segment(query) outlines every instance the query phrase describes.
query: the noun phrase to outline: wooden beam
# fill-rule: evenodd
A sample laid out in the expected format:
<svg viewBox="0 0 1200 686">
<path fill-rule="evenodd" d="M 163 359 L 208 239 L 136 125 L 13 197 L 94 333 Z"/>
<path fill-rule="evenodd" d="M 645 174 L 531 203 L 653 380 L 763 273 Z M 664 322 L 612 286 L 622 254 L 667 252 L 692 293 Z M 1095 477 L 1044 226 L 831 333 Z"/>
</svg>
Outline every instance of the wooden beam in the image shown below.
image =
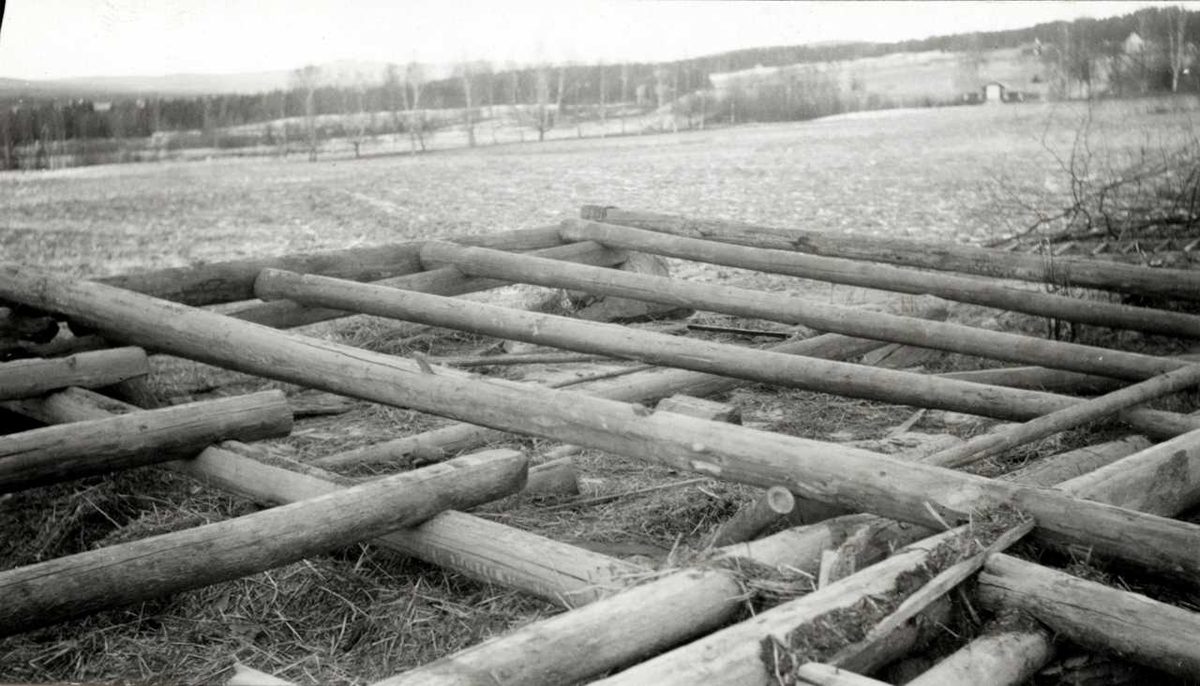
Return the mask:
<svg viewBox="0 0 1200 686">
<path fill-rule="evenodd" d="M 591 602 L 625 586 L 622 579 L 642 573 L 640 566 L 461 512 L 446 511 L 413 528 L 397 530 L 373 539 L 370 543 L 455 571 L 485 583 L 492 583 L 529 593 L 556 604 L 574 607 Z M 284 504 L 328 494 L 356 483 L 352 480 L 302 463 L 279 459 L 234 440 L 204 450 L 196 458 L 167 463 L 163 466 L 266 506 Z M 92 392 L 79 389 L 69 389 L 33 400 L 7 403 L 6 407 L 49 424 L 104 418 L 138 409 Z"/>
<path fill-rule="evenodd" d="M 941 373 L 941 377 L 984 384 L 1078 395 L 1086 395 L 1110 392 L 1126 386 L 1127 382 L 1111 378 L 1034 366 L 1023 366 Z"/>
<path fill-rule="evenodd" d="M 80 353 L 64 358 L 42 359 L 29 359 L 0 363 L 0 400 L 5 400 L 31 397 L 70 386 L 93 388 L 108 386 L 133 377 L 142 376 L 149 372 L 148 360 L 144 351 L 133 346 L 114 349 Z"/>
<path fill-rule="evenodd" d="M 317 458 L 312 463 L 328 467 L 375 462 L 392 462 L 450 454 L 456 451 L 471 449 L 506 438 L 506 432 L 467 423 L 458 423 L 409 436 L 359 447 Z M 656 367 L 626 376 L 596 381 L 574 387 L 573 391 L 628 402 L 647 402 L 673 394 L 706 395 L 721 393 L 751 383 L 744 380 L 680 369 Z M 835 334 L 824 334 L 813 338 L 779 344 L 768 349 L 776 352 L 832 359 L 845 359 L 884 345 L 883 342 L 852 338 Z"/>
<path fill-rule="evenodd" d="M 421 250 L 422 260 L 429 265 L 451 264 L 472 275 L 506 279 L 550 287 L 574 289 L 791 324 L 800 324 L 824 331 L 1029 364 L 1139 381 L 1182 366 L 1185 362 L 1139 354 L 981 329 L 948 322 L 937 322 L 826 304 L 788 295 L 568 264 L 532 257 L 432 241 Z"/>
<path fill-rule="evenodd" d="M 413 526 L 446 509 L 463 508 L 496 499 L 520 489 L 525 480 L 526 458 L 516 451 L 491 451 L 372 481 L 326 495 L 208 525 L 134 541 L 0 572 L 0 633 L 18 633 L 66 619 L 248 575 L 371 538 L 400 527 Z"/>
<path fill-rule="evenodd" d="M 966 683 L 975 686 L 1011 686 L 1027 683 L 1054 655 L 1053 638 L 1039 625 L 1030 620 L 1014 620 L 1011 614 L 1003 614 L 1000 620 L 986 625 L 981 635 L 927 671 L 908 682 L 908 686 L 959 686 Z"/>
<path fill-rule="evenodd" d="M 543 620 L 378 683 L 393 686 L 452 686 L 493 679 L 501 686 L 540 686 L 584 680 L 703 633 L 732 616 L 732 599 L 737 595 L 731 578 L 722 579 L 718 569 L 688 569 L 602 600 L 588 607 Z M 766 566 L 796 569 L 812 574 L 821 551 L 835 548 L 852 537 L 860 546 L 863 567 L 931 534 L 928 530 L 892 522 L 870 515 L 851 515 L 813 526 L 790 529 L 756 541 L 715 550 L 714 559 L 734 567 L 740 557 Z M 601 645 L 594 647 L 596 635 L 606 636 Z M 1146 479 L 1147 470 L 1133 470 Z"/>
<path fill-rule="evenodd" d="M 769 664 L 764 664 L 761 645 L 765 638 L 785 634 L 801 623 L 836 609 L 849 606 L 867 596 L 883 596 L 891 590 L 900 571 L 912 565 L 904 559 L 935 548 L 939 540 L 948 536 L 946 532 L 911 545 L 899 554 L 801 598 L 783 604 L 759 614 L 755 618 L 727 628 L 597 683 L 612 686 L 647 683 L 662 684 L 727 683 L 765 684 L 774 683 Z M 1150 497 L 1137 500 L 1136 504 L 1153 501 L 1155 506 L 1176 511 L 1186 508 L 1200 496 L 1200 431 L 1173 440 L 1114 463 L 1099 471 L 1127 475 L 1129 480 L 1086 476 L 1061 485 L 1076 496 L 1125 503 L 1134 483 L 1153 493 Z M 1168 469 L 1175 470 L 1169 484 L 1160 476 Z"/>
<path fill-rule="evenodd" d="M 1097 398 L 1081 402 L 1022 424 L 975 437 L 962 444 L 948 448 L 923 458 L 926 461 L 948 467 L 959 467 L 989 457 L 998 455 L 1005 451 L 1102 418 L 1143 402 L 1191 388 L 1200 383 L 1200 364 L 1195 364 L 1153 378 Z"/>
<path fill-rule="evenodd" d="M 289 301 L 265 302 L 254 300 L 224 312 L 229 316 L 276 328 L 292 328 L 355 315 L 358 313 L 332 309 L 305 307 Z M 508 281 L 471 277 L 452 267 L 447 267 L 407 274 L 372 282 L 377 285 L 451 296 L 478 292 L 508 285 Z M 530 254 L 546 258 L 603 267 L 619 264 L 626 258 L 623 252 L 609 249 L 590 241 L 534 250 Z"/>
<path fill-rule="evenodd" d="M 292 415 L 282 391 L 273 390 L 253 394 L 192 403 L 108 418 L 53 426 L 0 437 L 0 493 L 191 456 L 211 444 L 226 440 L 255 440 L 289 435 L 292 427 Z"/>
<path fill-rule="evenodd" d="M 1031 614 L 1057 634 L 1083 646 L 1098 650 L 1114 652 L 1126 658 L 1178 676 L 1193 678 L 1200 673 L 1200 615 L 1138 594 L 1080 578 L 1006 555 L 997 555 L 989 559 L 977 580 L 976 594 L 982 605 L 989 610 L 1017 609 Z"/>
<path fill-rule="evenodd" d="M 596 206 L 584 206 L 582 218 L 678 235 L 774 249 L 980 275 L 985 276 L 1192 300 L 1200 299 L 1200 273 L 1193 270 L 1161 269 L 1100 260 L 1049 258 L 1041 255 L 1026 255 L 943 242 L 924 242 L 907 239 L 857 235 L 850 236 L 793 228 L 779 228 L 725 220 L 693 218 Z"/>
<path fill-rule="evenodd" d="M 360 281 L 372 281 L 423 271 L 418 252 L 424 241 L 410 241 L 402 243 L 317 252 L 292 254 L 263 259 L 243 259 L 113 276 L 100 279 L 102 283 L 189 305 L 203 305 L 253 299 L 253 281 L 263 268 L 273 267 L 334 276 Z M 452 238 L 464 244 L 493 247 L 497 249 L 522 251 L 552 247 L 563 242 L 557 237 L 558 226 L 547 226 L 507 232 L 476 234 Z"/>
<path fill-rule="evenodd" d="M 1200 576 L 1200 527 L 1035 489 L 905 461 L 867 451 L 666 413 L 651 413 L 639 406 L 511 382 L 476 380 L 389 356 L 286 333 L 91 282 L 76 281 L 26 267 L 0 264 L 0 297 L 76 318 L 110 338 L 138 340 L 164 352 L 333 392 L 595 448 L 733 481 L 768 487 L 781 484 L 802 497 L 928 525 L 969 519 L 974 511 L 1003 504 L 1017 506 L 1038 520 L 1039 528 L 1108 555 L 1194 579 Z"/>
<path fill-rule="evenodd" d="M 914 373 L 797 356 L 626 328 L 618 325 L 582 321 L 547 314 L 519 311 L 483 304 L 308 275 L 264 269 L 256 287 L 262 298 L 287 298 L 319 306 L 349 307 L 366 313 L 590 353 L 598 353 L 734 377 L 746 380 L 921 407 L 933 407 L 1006 419 L 1030 419 L 1069 407 L 1077 400 L 1029 391 L 999 388 Z M 1144 411 L 1122 415 L 1142 428 L 1154 430 L 1139 423 Z M 1184 421 L 1189 430 L 1200 426 L 1200 421 Z"/>
<path fill-rule="evenodd" d="M 564 221 L 562 235 L 565 240 L 592 240 L 611 247 L 642 251 L 659 255 L 841 284 L 919 295 L 930 294 L 950 300 L 1085 324 L 1195 338 L 1200 338 L 1200 317 L 1188 314 L 1064 296 L 1032 290 L 1010 288 L 988 279 L 915 270 L 846 259 L 807 255 L 790 251 L 749 247 L 672 235 L 598 222 L 568 219 Z"/>
</svg>

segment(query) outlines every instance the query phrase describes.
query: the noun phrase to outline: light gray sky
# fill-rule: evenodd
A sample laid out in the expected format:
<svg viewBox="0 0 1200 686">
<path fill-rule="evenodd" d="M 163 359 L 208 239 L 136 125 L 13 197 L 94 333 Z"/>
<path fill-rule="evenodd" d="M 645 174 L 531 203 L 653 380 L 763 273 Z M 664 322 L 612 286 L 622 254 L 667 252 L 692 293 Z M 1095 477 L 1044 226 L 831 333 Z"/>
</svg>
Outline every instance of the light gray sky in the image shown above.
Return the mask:
<svg viewBox="0 0 1200 686">
<path fill-rule="evenodd" d="M 577 61 L 668 60 L 746 47 L 854 40 L 883 42 L 970 31 L 1015 28 L 1061 19 L 1119 15 L 1153 3 L 1143 2 L 1038 1 L 946 2 L 648 2 L 583 0 L 107 0 L 8 0 L 0 33 L 0 76 L 31 79 L 110 75 L 156 75 L 180 73 L 226 73 L 290 69 L 306 63 L 342 60 L 452 62 L 464 59 Z"/>
</svg>

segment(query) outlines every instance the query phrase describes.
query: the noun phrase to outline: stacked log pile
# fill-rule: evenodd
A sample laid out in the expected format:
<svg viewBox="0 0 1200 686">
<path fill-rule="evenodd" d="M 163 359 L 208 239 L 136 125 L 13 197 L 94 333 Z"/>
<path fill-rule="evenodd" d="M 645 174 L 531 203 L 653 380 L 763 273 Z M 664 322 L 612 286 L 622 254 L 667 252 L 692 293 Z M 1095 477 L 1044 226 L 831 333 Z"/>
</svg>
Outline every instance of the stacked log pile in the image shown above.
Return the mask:
<svg viewBox="0 0 1200 686">
<path fill-rule="evenodd" d="M 1018 612 L 1026 619 L 975 639 L 919 678 L 919 683 L 1018 683 L 1052 656 L 1054 634 L 1182 677 L 1200 673 L 1200 613 L 1040 565 L 1030 551 L 1068 551 L 1137 568 L 1166 584 L 1200 589 L 1200 526 L 1173 517 L 1200 504 L 1200 417 L 1145 407 L 1146 402 L 1200 386 L 1200 365 L 1187 357 L 1164 357 L 967 326 L 925 311 L 909 316 L 829 305 L 796 295 L 685 281 L 616 267 L 637 253 L 954 301 L 1082 324 L 1200 339 L 1200 315 L 1014 288 L 1012 280 L 1060 283 L 1146 297 L 1200 301 L 1200 272 L 1063 259 L 1050 270 L 1028 255 L 894 240 L 853 240 L 793 230 L 587 206 L 580 220 L 524 231 L 168 270 L 88 281 L 65 278 L 30 265 L 0 264 L 0 321 L 12 335 L 5 350 L 33 357 L 0 363 L 0 406 L 49 426 L 0 436 L 0 493 L 153 463 L 260 502 L 267 509 L 228 520 L 0 571 L 0 633 L 8 634 L 262 571 L 362 540 L 555 602 L 567 611 L 383 681 L 389 684 L 553 684 L 607 677 L 600 683 L 873 683 L 879 668 L 911 651 L 956 598 L 1002 618 Z M 587 448 L 762 489 L 760 496 L 708 535 L 709 547 L 683 567 L 664 573 L 464 512 L 515 494 L 579 494 L 572 458 Z M 294 414 L 280 390 L 162 407 L 138 380 L 150 371 L 145 351 L 179 357 L 269 379 L 456 420 L 457 424 L 325 455 L 304 465 L 245 444 L 290 433 Z M 748 384 L 765 384 L 1018 422 L 966 440 L 895 455 L 742 426 L 737 408 L 703 398 Z M 642 365 L 560 388 L 471 374 L 487 358 L 401 358 L 284 330 L 359 313 L 570 351 L 584 357 L 511 356 L 511 366 L 551 360 L 626 360 Z M 810 328 L 814 336 L 756 348 L 457 298 L 514 282 Z M 1006 478 L 983 477 L 959 469 L 1104 418 L 1117 418 L 1136 434 L 1040 463 Z M 940 375 L 851 362 L 890 343 L 1032 366 Z M 807 576 L 809 585 L 745 618 L 742 607 L 756 577 L 783 569 Z M 511 433 L 564 443 L 531 458 L 519 450 L 480 448 Z M 368 463 L 415 468 L 369 479 L 351 478 L 325 470 Z M 48 339 L 64 320 L 75 335 L 67 346 Z M 104 395 L 113 388 L 145 409 Z"/>
</svg>

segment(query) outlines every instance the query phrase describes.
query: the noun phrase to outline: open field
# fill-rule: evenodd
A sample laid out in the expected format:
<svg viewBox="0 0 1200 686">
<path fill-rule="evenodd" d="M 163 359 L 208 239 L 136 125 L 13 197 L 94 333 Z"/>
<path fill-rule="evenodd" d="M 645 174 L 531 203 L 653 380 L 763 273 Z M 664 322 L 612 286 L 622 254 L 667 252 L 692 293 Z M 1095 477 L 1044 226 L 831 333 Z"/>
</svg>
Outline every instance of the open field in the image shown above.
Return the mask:
<svg viewBox="0 0 1200 686">
<path fill-rule="evenodd" d="M 1084 107 L 1033 104 L 863 113 L 797 124 L 759 125 L 666 135 L 556 141 L 352 160 L 248 159 L 105 166 L 0 175 L 0 259 L 51 267 L 68 274 L 89 277 L 208 261 L 537 226 L 575 215 L 587 203 L 846 233 L 969 242 L 985 241 L 1021 225 L 1023 219 L 997 203 L 996 184 L 1052 202 L 1068 191 L 1051 151 L 1069 149 Z M 413 667 L 558 611 L 552 605 L 367 547 L 355 546 L 343 552 L 125 610 L 109 612 L 0 641 L 0 681 L 113 680 L 223 683 L 234 660 L 298 683 L 366 683 Z M 147 469 L 39 490 L 0 503 L 0 569 L 251 511 L 253 505 Z M 710 480 L 585 508 L 544 510 L 528 502 L 489 515 L 498 521 L 643 562 L 679 559 L 747 499 L 749 489 Z M 874 439 L 912 416 L 912 409 L 810 393 L 752 387 L 729 395 L 751 426 L 827 440 Z M 346 415 L 299 420 L 291 437 L 267 443 L 284 454 L 304 459 L 421 430 L 442 421 L 410 411 L 358 403 Z M 1098 105 L 1093 116 L 1097 139 L 1119 151 L 1189 134 L 1192 113 L 1186 109 L 1123 103 Z M 360 316 L 316 331 L 390 352 L 467 353 L 487 342 L 463 335 L 397 340 L 399 328 Z M 579 463 L 587 493 L 610 494 L 690 477 L 589 450 Z M 796 292 L 844 304 L 882 298 L 864 291 L 674 262 L 678 276 Z M 159 359 L 155 382 L 165 394 L 198 398 L 265 385 L 247 377 Z M 931 413 L 918 430 L 975 434 L 989 423 Z M 1113 432 L 1101 426 L 1090 434 L 1072 432 L 1019 454 L 1022 460 Z M 1121 339 L 1164 352 L 1182 352 L 1177 342 Z M 925 365 L 941 369 L 964 361 L 943 354 Z M 962 307 L 952 317 L 977 317 L 979 308 Z"/>
</svg>

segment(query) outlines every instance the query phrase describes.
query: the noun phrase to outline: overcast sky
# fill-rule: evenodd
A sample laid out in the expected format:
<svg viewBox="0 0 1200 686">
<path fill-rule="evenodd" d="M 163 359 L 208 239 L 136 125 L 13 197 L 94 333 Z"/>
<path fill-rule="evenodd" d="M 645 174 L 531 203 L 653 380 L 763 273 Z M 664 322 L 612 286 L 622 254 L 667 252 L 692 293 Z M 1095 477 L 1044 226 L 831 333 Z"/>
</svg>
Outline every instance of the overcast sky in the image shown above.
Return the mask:
<svg viewBox="0 0 1200 686">
<path fill-rule="evenodd" d="M 1124 14 L 1152 2 L 786 2 L 603 2 L 596 0 L 115 0 L 8 0 L 0 32 L 0 76 L 33 79 L 104 75 L 155 75 L 181 73 L 224 73 L 289 69 L 311 62 L 342 60 L 453 62 L 464 59 L 577 61 L 668 60 L 746 47 L 854 40 L 891 41 L 952 33 L 1022 27 L 1045 21 Z"/>
</svg>

